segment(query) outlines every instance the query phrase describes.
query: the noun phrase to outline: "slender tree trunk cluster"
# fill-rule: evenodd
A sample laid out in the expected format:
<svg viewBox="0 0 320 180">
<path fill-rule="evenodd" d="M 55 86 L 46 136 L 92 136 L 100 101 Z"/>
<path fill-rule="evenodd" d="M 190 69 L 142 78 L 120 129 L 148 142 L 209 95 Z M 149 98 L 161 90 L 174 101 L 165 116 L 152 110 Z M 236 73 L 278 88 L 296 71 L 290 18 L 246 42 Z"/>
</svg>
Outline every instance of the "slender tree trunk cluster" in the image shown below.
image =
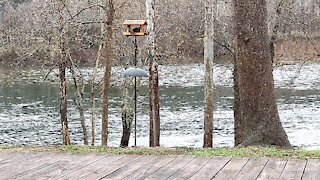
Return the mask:
<svg viewBox="0 0 320 180">
<path fill-rule="evenodd" d="M 272 145 L 287 148 L 291 148 L 288 138 L 281 124 L 278 113 L 276 102 L 274 82 L 272 71 L 272 66 L 270 44 L 268 36 L 266 0 L 235 0 L 234 4 L 235 10 L 236 49 L 235 72 L 235 145 L 249 146 L 254 145 L 259 145 L 268 146 Z"/>
</svg>

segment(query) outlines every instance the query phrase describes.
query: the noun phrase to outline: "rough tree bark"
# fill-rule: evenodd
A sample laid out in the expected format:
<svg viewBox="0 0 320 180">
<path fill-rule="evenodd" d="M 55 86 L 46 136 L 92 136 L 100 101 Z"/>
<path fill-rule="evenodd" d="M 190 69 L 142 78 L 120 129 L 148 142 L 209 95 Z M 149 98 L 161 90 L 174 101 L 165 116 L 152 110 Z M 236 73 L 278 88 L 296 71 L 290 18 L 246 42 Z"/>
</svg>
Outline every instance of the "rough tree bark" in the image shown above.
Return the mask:
<svg viewBox="0 0 320 180">
<path fill-rule="evenodd" d="M 60 0 L 59 3 L 59 22 L 60 26 L 59 33 L 59 46 L 60 50 L 59 67 L 60 90 L 60 120 L 62 128 L 63 142 L 64 145 L 70 145 L 70 140 L 68 127 L 67 112 L 67 92 L 66 71 L 66 52 L 65 31 L 64 33 L 65 25 L 64 13 L 65 9 L 65 0 Z"/>
<path fill-rule="evenodd" d="M 213 100 L 214 96 L 213 73 L 213 69 L 214 49 L 213 51 L 214 45 L 214 21 L 213 17 L 215 8 L 214 9 L 215 4 L 214 0 L 206 0 L 205 3 L 205 22 L 204 45 L 204 54 L 205 76 L 204 95 L 205 99 L 204 120 L 204 143 L 203 147 L 206 148 L 212 148 L 213 146 L 213 112 L 214 104 Z"/>
<path fill-rule="evenodd" d="M 133 100 L 129 98 L 132 97 L 132 92 L 131 94 L 129 93 L 130 85 L 128 77 L 125 77 L 124 87 L 123 98 L 122 103 L 123 101 L 122 108 L 122 121 L 123 131 L 121 139 L 121 143 L 120 146 L 123 147 L 128 147 L 129 145 L 130 136 L 132 127 L 132 123 L 134 118 L 134 109 L 130 107 L 133 107 L 132 101 Z"/>
<path fill-rule="evenodd" d="M 129 117 L 128 116 L 129 113 L 127 113 L 127 109 L 124 109 L 123 107 L 122 116 L 122 121 L 123 131 L 120 144 L 120 147 L 127 147 L 129 146 L 129 142 L 130 138 L 132 122 L 131 118 L 133 118 L 133 116 Z"/>
<path fill-rule="evenodd" d="M 112 64 L 113 58 L 113 49 L 114 47 L 112 43 L 113 33 L 113 29 L 112 29 L 114 17 L 114 7 L 113 0 L 106 0 L 106 18 L 107 22 L 105 30 L 106 30 L 105 35 L 104 33 L 105 42 L 103 50 L 103 58 L 105 59 L 104 63 L 105 67 L 103 83 L 102 98 L 102 109 L 103 107 L 102 114 L 102 120 L 101 141 L 103 146 L 107 146 L 108 144 L 108 113 L 109 99 L 108 101 L 110 83 L 111 73 Z"/>
<path fill-rule="evenodd" d="M 149 69 L 149 84 L 150 106 L 150 133 L 149 146 L 152 147 L 160 146 L 160 114 L 159 95 L 158 72 L 158 65 L 155 59 L 155 26 L 154 22 L 155 18 L 155 1 L 153 0 L 146 0 L 146 9 L 147 23 L 148 23 L 147 27 L 147 31 L 149 34 L 147 38 L 148 49 Z"/>
<path fill-rule="evenodd" d="M 291 148 L 288 138 L 281 124 L 277 109 L 275 93 L 274 80 L 272 72 L 272 65 L 267 25 L 267 15 L 266 0 L 234 0 L 235 16 L 236 43 L 235 78 L 235 145 L 250 146 L 260 145 L 265 146 L 276 146 L 284 148 Z"/>
</svg>

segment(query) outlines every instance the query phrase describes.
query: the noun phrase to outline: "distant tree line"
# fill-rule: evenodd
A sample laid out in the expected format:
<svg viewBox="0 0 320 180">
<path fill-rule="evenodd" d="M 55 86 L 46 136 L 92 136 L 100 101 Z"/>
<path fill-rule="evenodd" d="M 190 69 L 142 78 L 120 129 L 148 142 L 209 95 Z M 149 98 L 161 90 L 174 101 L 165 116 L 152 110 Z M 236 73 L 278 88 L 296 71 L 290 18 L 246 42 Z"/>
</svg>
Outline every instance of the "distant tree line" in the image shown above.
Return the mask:
<svg viewBox="0 0 320 180">
<path fill-rule="evenodd" d="M 53 3 L 48 0 L 41 1 L 37 0 L 14 0 L 10 1 L 1 1 L 3 17 L 0 27 L 0 59 L 3 63 L 9 61 L 13 63 L 23 64 L 27 61 L 39 62 L 40 61 L 44 64 L 52 64 L 54 57 L 51 50 L 56 48 L 53 43 L 55 36 L 53 32 L 55 26 L 53 26 L 57 19 L 53 7 Z M 160 63 L 165 64 L 169 63 L 171 64 L 195 62 L 201 61 L 203 55 L 204 13 L 204 0 L 197 1 L 187 0 L 165 0 L 158 3 L 156 11 L 157 55 Z M 319 30 L 320 28 L 320 8 L 318 0 L 303 1 L 299 0 L 278 0 L 274 1 L 268 1 L 267 5 L 269 14 L 268 18 L 269 34 L 273 26 L 277 25 L 277 40 L 293 37 L 312 38 L 320 36 Z M 75 38 L 70 38 L 70 51 L 75 60 L 82 56 L 81 61 L 88 64 L 93 65 L 92 55 L 98 48 L 99 36 L 98 32 L 100 28 L 99 22 L 104 21 L 97 7 L 92 7 L 82 12 L 76 17 L 69 28 L 71 34 L 76 35 Z M 122 22 L 126 19 L 145 19 L 144 0 L 132 1 L 119 0 L 116 4 L 115 25 L 116 52 L 117 56 L 114 63 L 119 64 L 125 64 L 125 59 L 133 56 L 132 48 L 132 44 L 122 36 L 123 27 Z M 215 30 L 217 35 L 215 39 L 219 43 L 216 48 L 217 55 L 222 58 L 230 53 L 230 50 L 234 49 L 234 35 L 232 17 L 233 13 L 232 0 L 225 1 L 217 0 L 217 27 Z M 70 11 L 75 12 L 94 4 L 95 1 L 80 0 L 76 1 L 70 0 Z M 146 46 L 139 53 L 146 54 Z M 276 7 L 281 3 L 281 8 Z M 145 41 L 142 37 L 139 41 Z"/>
</svg>

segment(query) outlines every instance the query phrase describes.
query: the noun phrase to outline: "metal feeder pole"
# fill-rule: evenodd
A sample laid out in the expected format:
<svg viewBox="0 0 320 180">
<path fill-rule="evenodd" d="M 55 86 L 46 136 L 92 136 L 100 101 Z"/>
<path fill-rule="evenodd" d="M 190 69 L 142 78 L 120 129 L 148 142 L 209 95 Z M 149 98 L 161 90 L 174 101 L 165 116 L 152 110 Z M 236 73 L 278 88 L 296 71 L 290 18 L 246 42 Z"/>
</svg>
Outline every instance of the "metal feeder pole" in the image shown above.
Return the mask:
<svg viewBox="0 0 320 180">
<path fill-rule="evenodd" d="M 135 105 L 134 110 L 135 126 L 135 148 L 137 145 L 137 80 L 135 76 L 134 79 L 134 97 Z M 135 50 L 134 57 L 134 65 L 136 69 L 137 66 L 137 56 L 138 50 L 137 39 L 135 35 L 134 37 Z"/>
</svg>

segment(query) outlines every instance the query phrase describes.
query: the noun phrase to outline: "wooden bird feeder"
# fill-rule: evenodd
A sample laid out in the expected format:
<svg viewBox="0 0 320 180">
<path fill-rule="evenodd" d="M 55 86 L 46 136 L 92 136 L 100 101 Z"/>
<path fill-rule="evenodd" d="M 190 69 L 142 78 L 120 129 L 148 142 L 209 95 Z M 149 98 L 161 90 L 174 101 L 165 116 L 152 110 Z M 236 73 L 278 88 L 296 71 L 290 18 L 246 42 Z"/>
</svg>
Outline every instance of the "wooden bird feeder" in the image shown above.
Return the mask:
<svg viewBox="0 0 320 180">
<path fill-rule="evenodd" d="M 145 36 L 147 35 L 146 31 L 146 27 L 147 23 L 145 20 L 125 20 L 123 24 L 127 26 L 127 31 L 123 33 L 126 36 Z"/>
</svg>

